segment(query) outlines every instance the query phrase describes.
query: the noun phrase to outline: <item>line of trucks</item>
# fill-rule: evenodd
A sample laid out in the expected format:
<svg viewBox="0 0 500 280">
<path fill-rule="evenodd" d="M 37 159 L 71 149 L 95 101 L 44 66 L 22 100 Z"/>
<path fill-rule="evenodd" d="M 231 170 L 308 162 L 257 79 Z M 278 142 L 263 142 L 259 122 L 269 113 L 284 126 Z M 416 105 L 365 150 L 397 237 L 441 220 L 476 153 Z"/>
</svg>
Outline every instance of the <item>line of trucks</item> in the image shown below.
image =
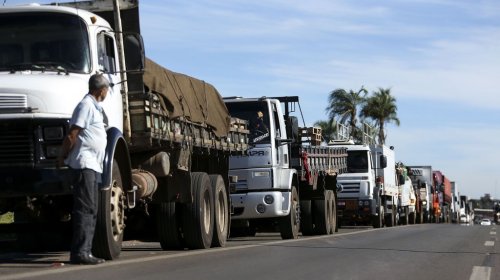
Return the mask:
<svg viewBox="0 0 500 280">
<path fill-rule="evenodd" d="M 166 69 L 145 57 L 139 22 L 138 0 L 98 0 L 0 8 L 0 165 L 0 214 L 14 211 L 14 223 L 5 226 L 16 232 L 19 240 L 38 240 L 47 231 L 71 232 L 72 186 L 69 168 L 56 169 L 56 162 L 72 111 L 87 91 L 87 81 L 94 72 L 104 73 L 111 82 L 111 88 L 103 106 L 107 119 L 107 143 L 93 251 L 96 256 L 112 260 L 120 255 L 123 240 L 126 235 L 156 238 L 164 249 L 199 249 L 224 246 L 229 235 L 252 235 L 259 231 L 276 230 L 285 239 L 298 238 L 300 232 L 304 235 L 332 234 L 345 224 L 366 224 L 378 227 L 427 222 L 444 222 L 454 220 L 456 196 L 452 194 L 452 181 L 430 166 L 406 166 L 396 162 L 393 148 L 376 144 L 355 144 L 351 141 L 336 141 L 330 145 L 321 145 L 321 129 L 298 125 L 302 114 L 298 97 L 288 96 L 252 98 L 222 97 L 214 86 L 201 80 Z"/>
<path fill-rule="evenodd" d="M 394 148 L 368 142 L 355 145 L 353 141 L 333 140 L 329 144 L 333 146 L 348 148 L 347 171 L 337 176 L 337 182 L 340 190 L 338 194 L 337 209 L 338 219 L 341 225 L 372 225 L 376 228 L 421 223 L 434 223 L 465 222 L 464 218 L 469 215 L 466 196 L 459 196 L 456 183 L 450 181 L 440 170 L 435 170 L 430 166 L 406 166 L 402 163 L 395 161 Z"/>
<path fill-rule="evenodd" d="M 0 214 L 14 211 L 14 222 L 4 226 L 15 232 L 19 241 L 35 240 L 39 245 L 47 232 L 71 232 L 72 184 L 69 168 L 56 169 L 56 162 L 72 111 L 87 91 L 88 78 L 95 72 L 104 73 L 112 85 L 103 105 L 107 120 L 107 144 L 93 247 L 94 255 L 107 259 L 119 257 L 125 234 L 156 238 L 164 249 L 199 249 L 224 246 L 232 228 L 249 230 L 270 227 L 286 239 L 297 238 L 300 230 L 304 234 L 331 234 L 337 230 L 336 212 L 337 176 L 346 170 L 347 153 L 345 148 L 320 146 L 321 131 L 314 128 L 299 127 L 299 99 L 295 96 L 223 99 L 214 86 L 201 80 L 168 70 L 145 57 L 139 23 L 138 0 L 100 0 L 0 8 L 0 174 Z"/>
</svg>

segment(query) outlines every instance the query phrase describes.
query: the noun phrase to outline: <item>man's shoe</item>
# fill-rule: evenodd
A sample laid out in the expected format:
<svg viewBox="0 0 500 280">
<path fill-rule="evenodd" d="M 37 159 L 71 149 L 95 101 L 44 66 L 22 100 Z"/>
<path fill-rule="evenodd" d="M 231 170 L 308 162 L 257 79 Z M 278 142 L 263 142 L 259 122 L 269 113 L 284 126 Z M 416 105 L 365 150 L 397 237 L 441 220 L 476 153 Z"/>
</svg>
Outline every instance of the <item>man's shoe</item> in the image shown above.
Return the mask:
<svg viewBox="0 0 500 280">
<path fill-rule="evenodd" d="M 94 257 L 92 254 L 87 254 L 89 255 L 81 255 L 73 256 L 70 258 L 70 262 L 73 264 L 96 265 L 99 264 L 106 262 L 105 261 L 104 259 Z"/>
</svg>

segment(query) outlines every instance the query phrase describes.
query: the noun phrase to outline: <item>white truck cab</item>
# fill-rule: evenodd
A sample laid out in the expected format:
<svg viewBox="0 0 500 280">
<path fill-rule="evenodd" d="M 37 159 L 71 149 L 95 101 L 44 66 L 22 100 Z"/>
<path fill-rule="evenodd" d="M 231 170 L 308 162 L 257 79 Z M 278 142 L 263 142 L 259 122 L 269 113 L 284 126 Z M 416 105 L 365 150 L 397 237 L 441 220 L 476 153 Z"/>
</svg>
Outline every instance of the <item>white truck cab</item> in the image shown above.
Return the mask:
<svg viewBox="0 0 500 280">
<path fill-rule="evenodd" d="M 230 176 L 236 176 L 237 180 L 232 191 L 231 198 L 234 209 L 233 219 L 266 218 L 287 216 L 290 212 L 290 198 L 293 176 L 297 171 L 290 167 L 290 157 L 289 146 L 280 140 L 288 139 L 286 127 L 280 102 L 276 99 L 261 98 L 249 99 L 251 98 L 226 100 L 226 105 L 231 114 L 239 118 L 249 120 L 250 140 L 251 148 L 249 148 L 247 156 L 236 156 L 230 157 Z"/>
<path fill-rule="evenodd" d="M 354 144 L 353 140 L 345 141 L 333 140 L 328 145 L 347 148 L 348 157 L 347 160 L 347 172 L 339 175 L 337 179 L 338 183 L 342 186 L 338 196 L 337 202 L 339 219 L 344 223 L 359 225 L 360 224 L 369 224 L 380 228 L 384 223 L 388 226 L 394 225 L 396 220 L 396 208 L 399 192 L 396 181 L 394 151 L 390 148 L 384 145 L 369 144 Z"/>
</svg>

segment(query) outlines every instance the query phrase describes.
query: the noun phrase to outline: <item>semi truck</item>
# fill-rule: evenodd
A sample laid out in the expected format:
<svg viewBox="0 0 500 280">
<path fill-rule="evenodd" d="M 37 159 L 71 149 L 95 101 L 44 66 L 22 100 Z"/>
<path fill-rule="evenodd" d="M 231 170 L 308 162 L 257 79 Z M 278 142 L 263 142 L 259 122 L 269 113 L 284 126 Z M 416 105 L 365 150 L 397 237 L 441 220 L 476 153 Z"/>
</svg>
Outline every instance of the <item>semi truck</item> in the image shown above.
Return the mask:
<svg viewBox="0 0 500 280">
<path fill-rule="evenodd" d="M 9 211 L 14 212 L 14 226 L 22 224 L 36 227 L 35 231 L 28 232 L 31 239 L 37 239 L 40 230 L 59 227 L 64 228 L 71 223 L 72 182 L 69 168 L 56 169 L 56 161 L 73 109 L 86 93 L 89 77 L 96 72 L 103 73 L 112 84 L 103 106 L 107 119 L 107 143 L 93 251 L 94 255 L 109 260 L 119 256 L 125 231 L 134 230 L 156 235 L 163 249 L 179 248 L 206 248 L 225 245 L 229 227 L 229 156 L 246 154 L 248 146 L 248 122 L 230 116 L 220 94 L 212 85 L 196 78 L 170 71 L 146 58 L 139 26 L 138 2 L 133 0 L 119 1 L 102 0 L 65 3 L 43 6 L 35 5 L 0 8 L 0 161 L 0 214 Z"/>
<path fill-rule="evenodd" d="M 347 149 L 347 172 L 339 175 L 337 179 L 339 185 L 341 185 L 341 190 L 338 195 L 338 218 L 341 224 L 360 225 L 372 225 L 376 228 L 396 225 L 398 219 L 398 215 L 397 211 L 399 190 L 396 180 L 395 158 L 393 148 L 377 144 L 356 144 L 351 140 L 333 140 L 329 144 L 336 147 L 343 147 Z"/>
<path fill-rule="evenodd" d="M 408 174 L 408 170 L 406 166 L 401 162 L 396 165 L 397 182 L 399 189 L 399 201 L 398 206 L 399 220 L 399 224 L 403 225 L 414 224 L 416 223 L 416 197 L 414 188 L 411 180 Z"/>
<path fill-rule="evenodd" d="M 426 223 L 431 222 L 432 217 L 433 213 L 433 187 L 432 166 L 424 166 L 408 166 L 409 170 L 409 175 L 412 180 L 416 196 L 416 211 L 417 223 Z"/>
<path fill-rule="evenodd" d="M 468 196 L 464 195 L 460 195 L 460 201 L 459 218 L 459 222 L 462 224 L 468 224 L 472 222 L 471 215 L 471 210 L 469 206 L 469 201 Z"/>
<path fill-rule="evenodd" d="M 457 184 L 454 180 L 451 183 L 451 196 L 452 200 L 451 209 L 451 221 L 454 223 L 459 223 L 460 215 L 459 209 L 460 209 L 459 197 L 459 193 Z"/>
<path fill-rule="evenodd" d="M 449 179 L 439 170 L 435 170 L 433 173 L 433 177 L 435 189 L 435 201 L 434 199 L 435 208 L 437 208 L 437 212 L 435 210 L 436 222 L 447 223 L 451 223 L 451 210 L 452 202 L 451 187 L 451 183 Z"/>
<path fill-rule="evenodd" d="M 303 235 L 330 234 L 337 231 L 336 212 L 336 204 L 337 176 L 346 170 L 346 148 L 321 146 L 321 129 L 312 127 L 299 127 L 298 108 L 302 116 L 298 96 L 246 98 L 235 97 L 224 99 L 231 116 L 249 120 L 249 148 L 247 154 L 231 156 L 229 161 L 230 175 L 237 179 L 231 185 L 231 199 L 233 207 L 231 232 L 242 234 L 254 234 L 259 231 L 278 230 L 284 240 L 298 238 L 299 230 Z"/>
</svg>

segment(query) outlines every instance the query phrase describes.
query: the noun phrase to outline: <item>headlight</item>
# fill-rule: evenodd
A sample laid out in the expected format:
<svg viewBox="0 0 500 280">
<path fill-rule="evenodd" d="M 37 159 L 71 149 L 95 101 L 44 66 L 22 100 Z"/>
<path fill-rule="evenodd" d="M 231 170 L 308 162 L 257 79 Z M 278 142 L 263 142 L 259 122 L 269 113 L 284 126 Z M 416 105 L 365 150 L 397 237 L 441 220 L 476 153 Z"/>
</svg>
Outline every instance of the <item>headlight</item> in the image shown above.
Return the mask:
<svg viewBox="0 0 500 280">
<path fill-rule="evenodd" d="M 422 205 L 426 205 L 427 203 L 427 201 L 422 201 Z"/>
<path fill-rule="evenodd" d="M 365 206 L 369 206 L 370 205 L 370 201 L 365 201 L 364 204 Z"/>
<path fill-rule="evenodd" d="M 61 127 L 44 127 L 43 130 L 44 140 L 59 140 L 63 139 L 64 135 L 63 128 Z"/>
<path fill-rule="evenodd" d="M 363 206 L 363 201 L 359 201 L 358 204 L 359 206 Z"/>
<path fill-rule="evenodd" d="M 271 195 L 266 195 L 264 198 L 264 202 L 267 204 L 272 204 L 274 201 L 274 197 Z"/>
</svg>

